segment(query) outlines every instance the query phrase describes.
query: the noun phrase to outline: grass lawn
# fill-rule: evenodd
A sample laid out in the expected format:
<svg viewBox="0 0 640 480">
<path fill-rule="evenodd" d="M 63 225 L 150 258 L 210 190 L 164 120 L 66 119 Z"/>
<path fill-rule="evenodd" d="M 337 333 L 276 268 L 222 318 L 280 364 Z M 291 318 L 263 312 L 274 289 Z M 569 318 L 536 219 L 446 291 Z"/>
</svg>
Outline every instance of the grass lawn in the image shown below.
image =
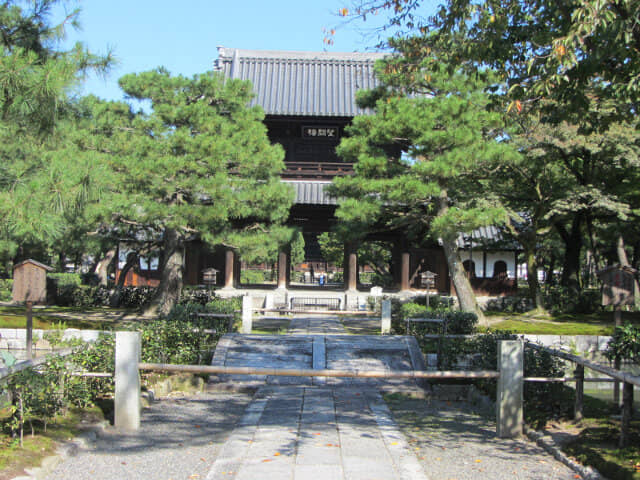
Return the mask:
<svg viewBox="0 0 640 480">
<path fill-rule="evenodd" d="M 489 321 L 491 330 L 509 330 L 517 333 L 563 335 L 613 335 L 613 312 L 606 311 L 589 314 L 562 314 L 558 315 L 523 313 L 524 314 L 497 312 L 486 312 Z M 622 321 L 640 325 L 640 312 L 622 312 Z"/>
<path fill-rule="evenodd" d="M 71 328 L 86 329 L 111 329 L 122 326 L 128 322 L 124 320 L 125 315 L 135 314 L 137 310 L 129 309 L 115 309 L 107 307 L 79 308 L 68 307 L 47 306 L 33 308 L 33 328 L 46 330 Z M 26 328 L 25 307 L 7 306 L 0 306 L 0 328 Z"/>
</svg>

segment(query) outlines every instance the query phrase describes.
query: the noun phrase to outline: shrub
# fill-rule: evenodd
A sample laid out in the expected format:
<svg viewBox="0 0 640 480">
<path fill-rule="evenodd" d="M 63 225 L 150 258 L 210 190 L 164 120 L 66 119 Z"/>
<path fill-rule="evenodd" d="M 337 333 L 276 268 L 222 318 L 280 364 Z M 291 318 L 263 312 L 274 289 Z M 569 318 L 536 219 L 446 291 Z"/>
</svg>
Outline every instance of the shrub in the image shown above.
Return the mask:
<svg viewBox="0 0 640 480">
<path fill-rule="evenodd" d="M 141 308 L 148 304 L 152 299 L 156 289 L 155 287 L 143 286 L 124 286 L 119 291 L 119 306 L 126 308 Z"/>
<path fill-rule="evenodd" d="M 600 309 L 600 292 L 596 289 L 587 289 L 577 292 L 561 286 L 550 286 L 543 291 L 543 303 L 545 308 L 553 313 L 593 313 Z"/>
<path fill-rule="evenodd" d="M 608 344 L 605 352 L 605 356 L 612 361 L 618 358 L 621 360 L 626 360 L 636 364 L 640 364 L 640 327 L 628 323 L 624 325 L 617 327 L 612 338 Z"/>
<path fill-rule="evenodd" d="M 226 318 L 198 318 L 197 313 L 235 313 L 238 307 L 238 299 L 215 299 L 205 306 L 198 303 L 177 304 L 167 316 L 145 324 L 142 330 L 142 351 L 143 361 L 153 363 L 200 364 L 209 364 L 212 352 L 218 340 L 223 334 L 228 332 L 230 323 Z M 205 330 L 215 330 L 215 333 L 205 333 Z"/>
<path fill-rule="evenodd" d="M 533 302 L 530 298 L 523 296 L 506 296 L 502 297 L 494 298 L 488 301 L 486 305 L 486 310 L 490 311 L 499 312 L 524 313 L 533 309 Z"/>
<path fill-rule="evenodd" d="M 447 334 L 470 334 L 474 332 L 478 319 L 476 314 L 472 312 L 467 312 L 452 310 L 446 310 L 443 314 L 447 324 Z"/>
<path fill-rule="evenodd" d="M 0 279 L 0 301 L 7 302 L 12 301 L 12 295 L 13 279 Z"/>
<path fill-rule="evenodd" d="M 48 273 L 47 278 L 52 280 L 55 284 L 59 286 L 66 285 L 81 285 L 81 275 L 77 273 Z"/>
<path fill-rule="evenodd" d="M 261 284 L 265 282 L 265 272 L 261 270 L 242 270 L 241 275 L 240 282 L 243 284 Z"/>
<path fill-rule="evenodd" d="M 193 288 L 185 287 L 182 292 L 179 303 L 181 304 L 196 303 L 203 305 L 205 305 L 210 302 L 215 298 L 215 291 L 213 290 L 201 288 Z"/>
<path fill-rule="evenodd" d="M 29 368 L 11 376 L 4 385 L 0 386 L 0 391 L 9 394 L 3 397 L 11 400 L 8 404 L 0 405 L 2 415 L 0 422 L 3 429 L 7 429 L 22 439 L 23 432 L 25 425 L 30 425 L 32 433 L 36 424 L 41 424 L 46 432 L 48 421 L 65 410 L 70 404 L 85 408 L 94 403 L 100 397 L 113 392 L 113 378 L 80 377 L 72 374 L 82 371 L 114 373 L 114 335 L 103 335 L 95 343 L 83 346 L 67 357 L 51 356 L 46 363 L 35 368 Z"/>
<path fill-rule="evenodd" d="M 529 422 L 544 425 L 547 419 L 563 417 L 570 414 L 571 406 L 564 401 L 564 391 L 566 387 L 561 383 L 550 383 L 524 382 L 524 402 L 525 414 Z M 472 358 L 472 365 L 479 370 L 497 370 L 497 348 L 499 340 L 513 340 L 519 337 L 509 332 L 497 331 L 488 334 L 480 335 L 469 341 L 469 350 L 475 354 Z M 524 377 L 562 377 L 565 373 L 565 367 L 563 361 L 544 350 L 539 350 L 525 347 L 524 354 Z M 478 385 L 495 399 L 496 381 L 480 381 Z"/>
</svg>

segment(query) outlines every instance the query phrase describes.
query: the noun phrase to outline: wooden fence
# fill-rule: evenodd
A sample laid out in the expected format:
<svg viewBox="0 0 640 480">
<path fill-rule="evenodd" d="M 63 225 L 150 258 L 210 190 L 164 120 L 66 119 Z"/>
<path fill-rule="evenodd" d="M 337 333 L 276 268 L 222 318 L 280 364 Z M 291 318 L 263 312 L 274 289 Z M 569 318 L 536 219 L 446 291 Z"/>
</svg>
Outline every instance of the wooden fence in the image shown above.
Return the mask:
<svg viewBox="0 0 640 480">
<path fill-rule="evenodd" d="M 286 369 L 242 367 L 161 364 L 141 363 L 141 338 L 139 332 L 116 332 L 115 397 L 115 426 L 124 429 L 138 429 L 140 425 L 140 397 L 141 391 L 140 370 L 184 372 L 208 374 L 230 374 L 284 376 L 370 378 L 441 379 L 464 379 L 497 378 L 498 382 L 496 408 L 497 412 L 497 432 L 500 437 L 509 438 L 520 436 L 522 432 L 523 414 L 522 406 L 523 358 L 524 345 L 522 341 L 500 341 L 498 348 L 498 359 L 499 371 L 381 371 L 359 370 L 303 369 Z"/>
</svg>

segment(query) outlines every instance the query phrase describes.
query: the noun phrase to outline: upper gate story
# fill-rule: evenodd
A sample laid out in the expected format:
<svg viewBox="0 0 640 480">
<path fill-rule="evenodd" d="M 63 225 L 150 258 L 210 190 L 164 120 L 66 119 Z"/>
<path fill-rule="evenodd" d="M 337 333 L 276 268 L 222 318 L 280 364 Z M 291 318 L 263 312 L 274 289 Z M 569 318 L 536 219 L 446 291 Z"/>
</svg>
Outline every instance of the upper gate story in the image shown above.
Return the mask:
<svg viewBox="0 0 640 480">
<path fill-rule="evenodd" d="M 344 134 L 344 129 L 352 120 L 354 116 L 369 113 L 357 106 L 355 100 L 357 91 L 375 88 L 378 84 L 374 70 L 374 63 L 385 55 L 380 53 L 344 53 L 265 51 L 230 49 L 219 47 L 215 69 L 223 73 L 226 77 L 251 81 L 256 95 L 250 104 L 261 106 L 265 113 L 265 121 L 271 141 L 282 145 L 286 152 L 285 161 L 286 168 L 282 175 L 284 180 L 329 180 L 337 175 L 350 174 L 353 170 L 353 165 L 340 160 L 335 150 Z"/>
</svg>

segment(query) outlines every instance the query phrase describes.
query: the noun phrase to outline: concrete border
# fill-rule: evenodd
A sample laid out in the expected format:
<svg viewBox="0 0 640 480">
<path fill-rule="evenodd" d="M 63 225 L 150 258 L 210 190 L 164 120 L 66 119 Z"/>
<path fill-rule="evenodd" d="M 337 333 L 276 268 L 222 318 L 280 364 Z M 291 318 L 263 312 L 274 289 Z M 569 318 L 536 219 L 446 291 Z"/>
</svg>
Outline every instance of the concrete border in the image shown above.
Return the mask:
<svg viewBox="0 0 640 480">
<path fill-rule="evenodd" d="M 589 466 L 585 466 L 567 456 L 561 449 L 559 445 L 554 441 L 552 437 L 541 432 L 535 431 L 524 424 L 524 432 L 530 441 L 534 442 L 539 446 L 552 455 L 556 459 L 580 475 L 585 480 L 608 480 L 603 476 L 594 468 Z"/>
</svg>

